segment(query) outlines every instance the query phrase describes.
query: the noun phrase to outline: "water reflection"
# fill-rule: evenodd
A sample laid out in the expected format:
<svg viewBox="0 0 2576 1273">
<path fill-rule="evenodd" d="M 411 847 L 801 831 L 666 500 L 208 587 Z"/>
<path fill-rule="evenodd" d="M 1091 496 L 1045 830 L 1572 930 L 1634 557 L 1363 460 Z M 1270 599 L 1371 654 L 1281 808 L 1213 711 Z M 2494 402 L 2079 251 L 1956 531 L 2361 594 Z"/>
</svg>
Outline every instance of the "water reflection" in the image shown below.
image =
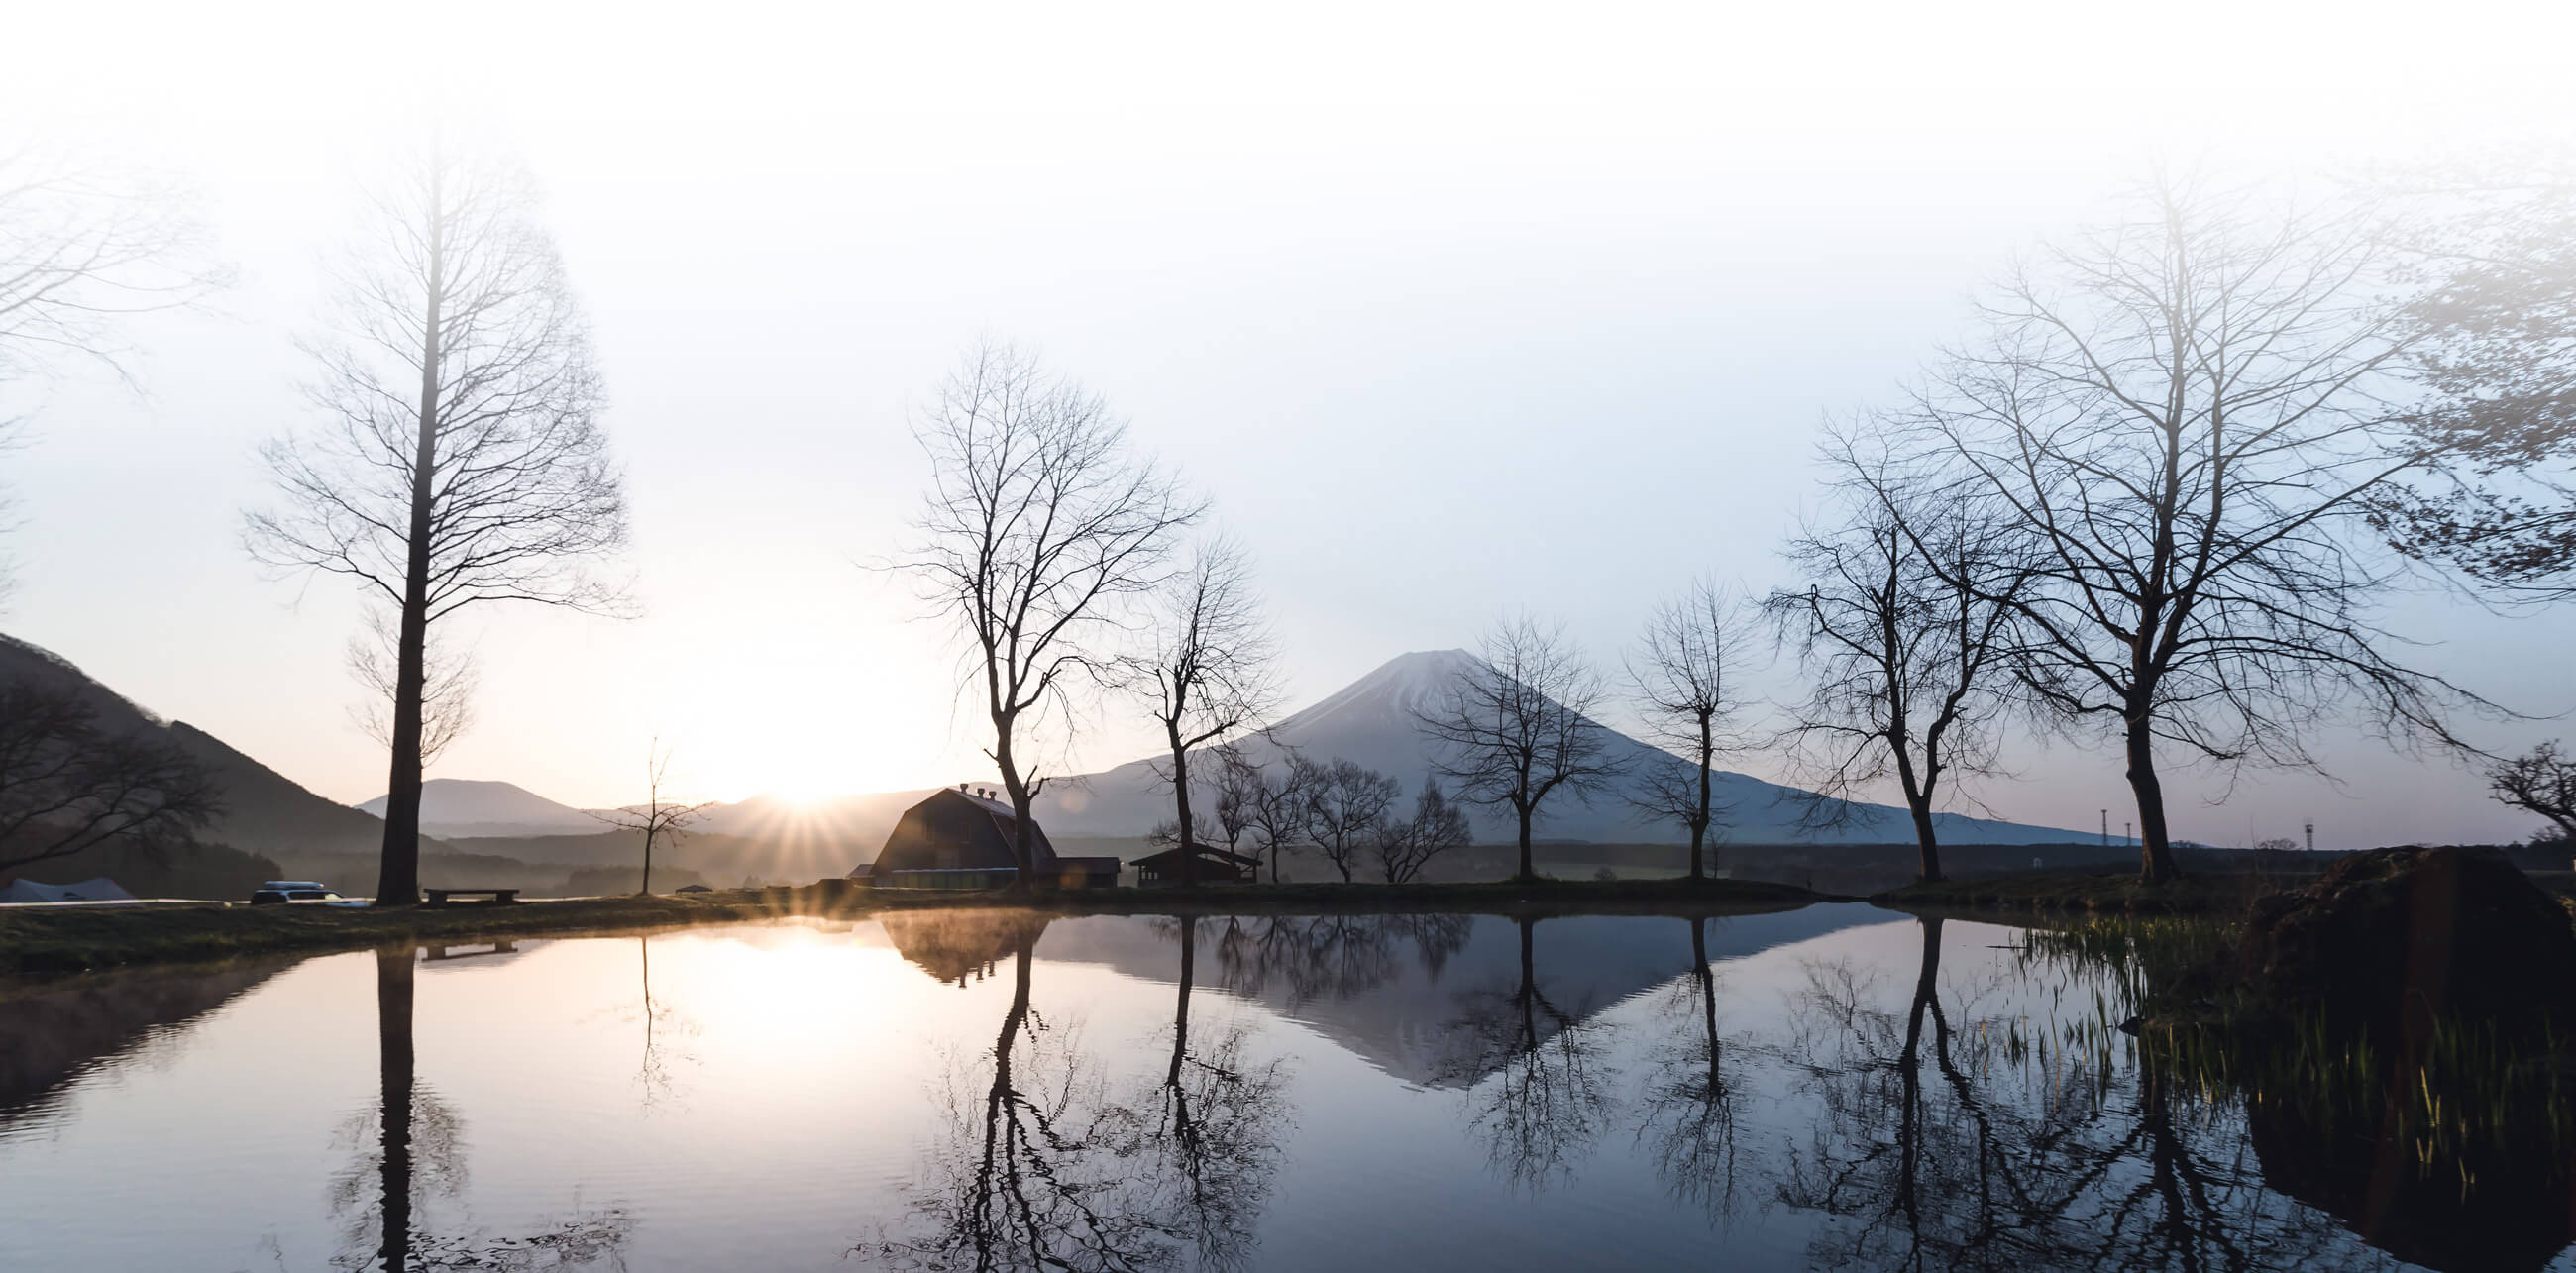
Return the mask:
<svg viewBox="0 0 2576 1273">
<path fill-rule="evenodd" d="M 2267 1058 L 2112 1030 L 2156 984 L 2158 932 L 2136 927 L 2040 933 L 1850 907 L 1759 917 L 1436 916 L 1068 918 L 1013 911 L 900 913 L 843 933 L 782 926 L 330 956 L 283 974 L 273 965 L 1 989 L 0 1113 L 0 1266 L 38 1268 L 649 1269 L 834 1267 L 1132 1269 L 1709 1264 L 1816 1269 L 2535 1269 L 2572 1267 L 2564 1084 L 2522 1071 L 2462 1040 L 2422 1042 L 2422 1055 Z M 319 1135 L 289 1127 L 308 1088 Z M 43 1047 L 10 1042 L 59 1020 Z"/>
<path fill-rule="evenodd" d="M 1719 1031 L 1718 973 L 1708 958 L 1707 918 L 1690 918 L 1691 959 L 1687 977 L 1669 989 L 1658 1012 L 1671 1027 L 1649 1056 L 1647 1077 L 1642 1086 L 1637 1142 L 1653 1157 L 1657 1175 L 1676 1198 L 1690 1203 L 1714 1219 L 1725 1219 L 1736 1207 L 1737 1122 L 1747 1096 L 1743 1087 L 1728 1080 L 1723 1067 L 1725 1045 Z"/>
<path fill-rule="evenodd" d="M 581 1211 L 525 1235 L 429 1232 L 416 1218 L 425 1198 L 455 1199 L 463 1192 L 465 1177 L 463 1124 L 449 1104 L 418 1083 L 414 1034 L 416 973 L 422 958 L 449 958 L 446 947 L 395 947 L 375 952 L 375 973 L 379 1100 L 375 1109 L 352 1120 L 350 1140 L 361 1147 L 358 1159 L 337 1176 L 331 1190 L 334 1213 L 344 1217 L 343 1243 L 333 1268 L 405 1273 L 416 1270 L 523 1270 L 537 1267 L 576 1268 L 602 1264 L 623 1268 L 622 1253 L 632 1230 L 631 1216 L 616 1208 Z"/>
<path fill-rule="evenodd" d="M 1607 1028 L 1586 1002 L 1561 1003 L 1542 988 L 1535 956 L 1536 918 L 1516 919 L 1519 955 L 1517 979 L 1506 987 L 1479 988 L 1460 995 L 1461 1012 L 1449 1025 L 1452 1047 L 1444 1072 L 1453 1079 L 1474 1084 L 1476 1095 L 1470 1120 L 1485 1145 L 1489 1163 L 1516 1185 L 1536 1190 L 1571 1172 L 1612 1116 Z"/>
<path fill-rule="evenodd" d="M 914 916 L 887 930 L 906 959 L 959 979 L 1009 962 L 1012 994 L 991 1049 L 953 1066 L 943 1090 L 948 1135 L 932 1148 L 915 1207 L 929 1233 L 862 1244 L 855 1253 L 881 1262 L 976 1268 L 1159 1269 L 1191 1262 L 1213 1270 L 1239 1267 L 1252 1250 L 1290 1114 L 1284 1061 L 1254 1056 L 1249 1028 L 1238 1019 L 1193 1031 L 1191 1011 L 1200 941 L 1195 917 L 1163 922 L 1178 949 L 1169 1061 L 1152 1081 L 1124 1091 L 1112 1083 L 1084 1042 L 1078 1018 L 1048 1019 L 1033 1003 L 1035 949 L 1048 921 L 1042 916 Z"/>
</svg>

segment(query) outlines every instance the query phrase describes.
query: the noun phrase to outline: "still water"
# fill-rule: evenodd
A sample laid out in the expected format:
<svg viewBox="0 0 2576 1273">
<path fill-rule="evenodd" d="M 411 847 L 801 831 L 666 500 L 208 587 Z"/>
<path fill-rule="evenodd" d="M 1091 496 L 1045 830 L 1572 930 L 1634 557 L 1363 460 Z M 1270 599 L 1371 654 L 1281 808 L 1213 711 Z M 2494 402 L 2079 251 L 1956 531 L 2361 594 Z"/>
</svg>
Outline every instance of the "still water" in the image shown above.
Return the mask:
<svg viewBox="0 0 2576 1273">
<path fill-rule="evenodd" d="M 2279 1118 L 2239 1092 L 2172 1079 L 2115 1030 L 2128 993 L 2112 968 L 2040 951 L 2016 928 L 1825 904 L 1794 912 L 1717 918 L 1384 916 L 1183 920 L 968 912 L 374 952 L 0 987 L 0 1270 L 615 1269 L 619 1270 L 1625 1268 L 2570 1268 L 2566 1163 L 2537 1163 L 2513 1184 L 2427 1177 L 2470 1174 L 2373 1130 Z"/>
</svg>

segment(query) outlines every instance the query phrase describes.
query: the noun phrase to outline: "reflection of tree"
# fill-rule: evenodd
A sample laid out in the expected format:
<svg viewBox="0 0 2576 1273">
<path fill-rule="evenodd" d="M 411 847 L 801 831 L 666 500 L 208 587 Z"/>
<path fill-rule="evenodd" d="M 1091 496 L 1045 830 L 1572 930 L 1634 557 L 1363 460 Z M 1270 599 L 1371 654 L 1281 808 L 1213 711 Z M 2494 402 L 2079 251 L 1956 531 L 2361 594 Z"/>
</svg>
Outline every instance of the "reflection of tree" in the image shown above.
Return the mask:
<svg viewBox="0 0 2576 1273">
<path fill-rule="evenodd" d="M 2244 1158 L 2241 1119 L 2222 1107 L 2197 1104 L 2165 1082 L 2097 1055 L 2091 1064 L 2022 1035 L 2016 1018 L 1952 1019 L 1939 977 L 1941 919 L 1926 918 L 1915 986 L 1902 1015 L 1868 1005 L 1866 981 L 1845 965 L 1817 965 L 1795 1007 L 1789 1057 L 1825 1105 L 1808 1150 L 1790 1154 L 1779 1200 L 1847 1221 L 1824 1228 L 1809 1254 L 1817 1267 L 1952 1268 L 2245 1269 L 2282 1267 L 2320 1258 L 2334 1237 L 2320 1221 L 2267 1191 Z"/>
<path fill-rule="evenodd" d="M 1177 921 L 1180 966 L 1170 1062 L 1158 1094 L 1159 1117 L 1150 1130 L 1151 1147 L 1160 1151 L 1169 1216 L 1194 1246 L 1202 1268 L 1237 1268 L 1253 1246 L 1255 1225 L 1266 1202 L 1281 1152 L 1279 1138 L 1289 1111 L 1280 1061 L 1255 1062 L 1247 1056 L 1248 1029 L 1236 1022 L 1218 1029 L 1212 1045 L 1193 1049 L 1189 1009 L 1194 984 L 1197 920 L 1184 916 Z"/>
<path fill-rule="evenodd" d="M 1031 1006 L 1031 977 L 1036 932 L 1022 927 L 1012 938 L 1013 994 L 995 1042 L 984 1058 L 990 1080 L 978 1085 L 969 1073 L 951 1073 L 945 1094 L 949 1134 L 931 1162 L 930 1186 L 916 1207 L 931 1229 L 926 1238 L 861 1246 L 859 1254 L 897 1260 L 920 1256 L 950 1268 L 968 1260 L 977 1268 L 1141 1269 L 1167 1266 L 1173 1253 L 1158 1216 L 1134 1208 L 1132 1173 L 1117 1151 L 1115 1122 L 1134 1120 L 1131 1112 L 1111 1109 L 1103 1085 L 1073 1030 L 1053 1029 Z"/>
<path fill-rule="evenodd" d="M 1688 981 L 1677 986 L 1666 1012 L 1684 1025 L 1652 1058 L 1653 1070 L 1643 1087 L 1638 1142 L 1652 1152 L 1659 1176 L 1675 1195 L 1717 1216 L 1732 1208 L 1736 1170 L 1736 1119 L 1744 1094 L 1721 1071 L 1722 1045 L 1718 1029 L 1716 979 L 1707 955 L 1706 918 L 1692 918 L 1691 923 L 1693 965 Z"/>
<path fill-rule="evenodd" d="M 684 1039 L 696 1033 L 698 1028 L 669 1005 L 658 1002 L 653 992 L 650 964 L 649 937 L 638 936 L 641 1044 L 637 1075 L 641 1106 L 648 1112 L 677 1090 L 674 1063 L 690 1060 L 685 1051 L 675 1055 L 670 1050 L 675 1038 Z"/>
<path fill-rule="evenodd" d="M 1214 944 L 1220 984 L 1241 994 L 1257 994 L 1275 985 L 1284 988 L 1292 1006 L 1318 998 L 1348 998 L 1393 980 L 1405 968 L 1404 947 L 1410 947 L 1413 960 L 1436 980 L 1450 958 L 1465 946 L 1473 921 L 1464 915 L 1342 915 L 1303 917 L 1226 918 Z"/>
<path fill-rule="evenodd" d="M 1279 1139 L 1289 1116 L 1282 1065 L 1250 1058 L 1245 1027 L 1193 1028 L 1190 1013 L 1196 975 L 1196 919 L 1177 920 L 1181 963 L 1172 1052 L 1131 1100 L 1118 1102 L 1076 1030 L 1049 1022 L 1031 1003 L 1033 952 L 1041 921 L 1011 936 L 1012 996 L 994 1044 L 944 1085 L 947 1134 L 929 1156 L 916 1209 L 926 1235 L 862 1245 L 857 1254 L 884 1262 L 995 1269 L 1131 1270 L 1173 1267 L 1191 1256 L 1207 1267 L 1233 1267 L 1249 1254 L 1281 1151 Z"/>
<path fill-rule="evenodd" d="M 345 1247 L 333 1266 L 345 1269 L 371 1268 L 396 1273 L 418 1270 L 515 1270 L 578 1267 L 602 1261 L 620 1269 L 631 1220 L 620 1208 L 584 1210 L 526 1238 L 467 1233 L 442 1237 L 426 1233 L 415 1215 L 426 1196 L 454 1197 L 463 1191 L 461 1120 L 434 1094 L 416 1082 L 413 1013 L 416 962 L 413 949 L 382 949 L 376 953 L 380 1100 L 372 1120 L 362 1115 L 353 1123 L 366 1150 L 358 1162 L 335 1179 L 331 1193 L 335 1212 L 350 1214 Z"/>
<path fill-rule="evenodd" d="M 1567 1172 L 1612 1117 L 1606 1026 L 1582 1012 L 1563 1009 L 1546 996 L 1534 971 L 1534 918 L 1518 918 L 1519 977 L 1512 990 L 1483 990 L 1461 996 L 1466 1010 L 1450 1027 L 1454 1048 L 1443 1068 L 1446 1077 L 1474 1084 L 1472 1120 L 1495 1166 L 1513 1182 L 1539 1189 Z"/>
</svg>

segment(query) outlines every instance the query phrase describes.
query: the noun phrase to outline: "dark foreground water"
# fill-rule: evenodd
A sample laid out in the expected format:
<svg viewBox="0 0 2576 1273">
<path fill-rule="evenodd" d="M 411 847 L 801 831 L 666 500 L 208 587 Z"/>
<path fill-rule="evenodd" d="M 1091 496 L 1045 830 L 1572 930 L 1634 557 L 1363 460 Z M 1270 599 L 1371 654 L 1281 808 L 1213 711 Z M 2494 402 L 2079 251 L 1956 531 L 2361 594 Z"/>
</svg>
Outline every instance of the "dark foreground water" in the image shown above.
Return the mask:
<svg viewBox="0 0 2576 1273">
<path fill-rule="evenodd" d="M 1074 919 L 985 912 L 335 955 L 176 974 L 133 973 L 0 989 L 0 1270 L 1160 1268 L 1327 1269 L 1779 1268 L 2571 1268 L 2565 1163 L 2470 1168 L 2374 1121 L 2301 1118 L 2237 1088 L 2176 1080 L 2115 1031 L 2128 981 L 2104 964 L 2036 953 L 2022 930 L 1836 905 L 1754 917 Z"/>
</svg>

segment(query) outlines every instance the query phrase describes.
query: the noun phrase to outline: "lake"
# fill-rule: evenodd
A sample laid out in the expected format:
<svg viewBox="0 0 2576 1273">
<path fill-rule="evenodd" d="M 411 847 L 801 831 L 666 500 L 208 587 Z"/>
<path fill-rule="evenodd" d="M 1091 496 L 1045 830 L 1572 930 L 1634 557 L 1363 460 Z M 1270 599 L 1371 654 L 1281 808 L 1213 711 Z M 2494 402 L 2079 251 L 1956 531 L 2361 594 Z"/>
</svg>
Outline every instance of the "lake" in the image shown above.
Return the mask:
<svg viewBox="0 0 2576 1273">
<path fill-rule="evenodd" d="M 337 954 L 173 971 L 140 970 L 0 988 L 0 1270 L 612 1269 L 637 1270 L 1091 1269 L 1660 1268 L 2571 1269 L 2567 1156 L 2427 1140 L 2388 1097 L 2331 1106 L 2154 1066 L 2123 1032 L 2136 969 L 2015 927 L 1833 904 L 1700 920 L 1627 916 L 1063 917 L 997 909 Z"/>
</svg>

